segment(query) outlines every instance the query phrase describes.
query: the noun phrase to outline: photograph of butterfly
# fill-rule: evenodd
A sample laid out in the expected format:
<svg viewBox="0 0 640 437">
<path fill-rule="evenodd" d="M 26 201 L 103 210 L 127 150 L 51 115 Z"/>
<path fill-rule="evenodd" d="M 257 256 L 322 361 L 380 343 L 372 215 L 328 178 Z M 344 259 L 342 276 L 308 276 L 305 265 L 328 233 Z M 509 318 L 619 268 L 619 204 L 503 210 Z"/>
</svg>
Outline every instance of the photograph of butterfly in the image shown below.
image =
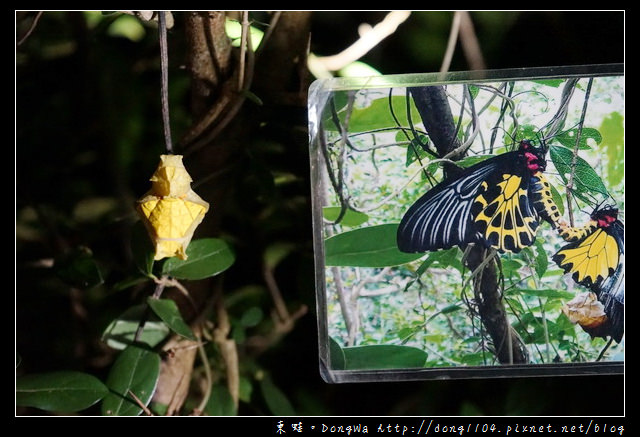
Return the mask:
<svg viewBox="0 0 640 437">
<path fill-rule="evenodd" d="M 613 74 L 516 77 L 497 80 L 458 76 L 449 81 L 419 84 L 415 77 L 385 77 L 386 87 L 364 81 L 356 86 L 335 81 L 316 84 L 310 99 L 312 171 L 321 363 L 330 371 L 327 379 L 344 379 L 342 372 L 403 372 L 451 376 L 451 368 L 476 369 L 515 365 L 575 368 L 577 363 L 623 363 L 624 354 L 624 77 L 617 71 Z"/>
</svg>

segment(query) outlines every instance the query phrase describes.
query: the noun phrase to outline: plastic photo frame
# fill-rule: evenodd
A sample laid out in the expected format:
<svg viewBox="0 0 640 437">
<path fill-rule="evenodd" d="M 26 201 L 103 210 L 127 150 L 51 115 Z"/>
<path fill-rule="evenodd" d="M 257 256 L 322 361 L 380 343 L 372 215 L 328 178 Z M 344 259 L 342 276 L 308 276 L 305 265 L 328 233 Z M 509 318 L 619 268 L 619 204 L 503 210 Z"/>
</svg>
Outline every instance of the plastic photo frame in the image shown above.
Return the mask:
<svg viewBox="0 0 640 437">
<path fill-rule="evenodd" d="M 310 88 L 308 102 L 320 374 L 329 383 L 465 378 L 624 373 L 624 337 L 619 337 L 624 321 L 624 67 L 616 64 L 316 80 Z M 508 233 L 514 224 L 481 219 L 476 203 L 493 201 L 516 221 L 535 221 L 532 239 L 520 233 L 498 238 L 504 243 L 498 250 L 488 230 Z M 564 240 L 559 227 L 545 219 L 535 203 L 540 181 L 548 181 L 545 197 L 564 226 L 584 233 L 577 243 Z M 448 199 L 427 201 L 419 214 L 433 214 L 409 234 L 402 225 L 403 216 L 431 190 L 443 191 Z M 587 261 L 605 266 L 567 264 L 572 246 L 588 252 Z M 596 219 L 597 211 L 617 210 L 616 234 L 610 220 Z M 507 195 L 519 193 L 509 205 Z"/>
</svg>

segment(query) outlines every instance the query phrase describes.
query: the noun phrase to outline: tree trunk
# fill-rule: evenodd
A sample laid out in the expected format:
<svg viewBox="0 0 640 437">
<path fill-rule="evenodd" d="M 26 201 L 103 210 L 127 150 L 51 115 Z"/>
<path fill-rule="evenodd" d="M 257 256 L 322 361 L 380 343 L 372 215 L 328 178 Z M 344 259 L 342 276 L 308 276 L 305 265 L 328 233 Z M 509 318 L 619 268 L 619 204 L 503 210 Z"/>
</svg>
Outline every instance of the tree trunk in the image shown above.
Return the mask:
<svg viewBox="0 0 640 437">
<path fill-rule="evenodd" d="M 219 236 L 226 209 L 238 206 L 231 204 L 233 191 L 240 179 L 246 176 L 247 169 L 243 162 L 247 149 L 265 120 L 278 117 L 290 105 L 306 105 L 307 78 L 302 72 L 306 70 L 306 58 L 310 25 L 310 12 L 275 12 L 279 19 L 272 27 L 268 41 L 264 41 L 255 55 L 249 50 L 244 59 L 240 59 L 240 49 L 233 49 L 225 30 L 225 11 L 189 12 L 185 18 L 187 68 L 191 79 L 191 92 L 190 109 L 194 120 L 192 126 L 183 134 L 176 152 L 185 155 L 185 164 L 193 178 L 195 191 L 210 203 L 210 210 L 196 232 L 196 236 Z M 239 359 L 235 341 L 229 338 L 231 328 L 224 301 L 223 281 L 218 277 L 189 283 L 189 294 L 195 303 L 196 309 L 177 295 L 176 299 L 185 318 L 190 321 L 194 332 L 201 332 L 203 321 L 213 319 L 215 324 L 212 334 L 227 374 L 221 376 L 226 382 L 230 393 L 237 407 L 239 394 Z M 190 381 L 196 350 L 192 347 L 172 349 L 169 359 L 163 360 L 158 391 L 165 394 L 183 394 L 185 381 Z M 257 96 L 262 103 L 261 107 L 246 98 L 249 92 Z M 183 403 L 172 400 L 171 413 L 178 412 Z"/>
</svg>

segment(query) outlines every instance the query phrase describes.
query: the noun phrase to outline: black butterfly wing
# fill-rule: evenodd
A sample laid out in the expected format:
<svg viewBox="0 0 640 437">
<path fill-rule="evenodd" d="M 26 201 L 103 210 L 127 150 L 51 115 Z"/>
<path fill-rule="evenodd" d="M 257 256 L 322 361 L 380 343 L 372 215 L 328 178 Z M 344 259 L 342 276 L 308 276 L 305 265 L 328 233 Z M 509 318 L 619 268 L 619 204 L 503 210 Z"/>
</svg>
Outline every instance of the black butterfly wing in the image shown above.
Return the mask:
<svg viewBox="0 0 640 437">
<path fill-rule="evenodd" d="M 624 333 L 624 284 L 625 280 L 624 269 L 624 226 L 622 222 L 617 220 L 608 229 L 610 235 L 612 235 L 618 244 L 619 254 L 618 264 L 614 272 L 602 282 L 599 290 L 595 290 L 598 295 L 598 299 L 603 303 L 606 316 L 607 314 L 610 334 L 617 342 L 620 342 Z"/>
<path fill-rule="evenodd" d="M 403 217 L 398 228 L 397 239 L 398 248 L 402 251 L 412 253 L 431 251 L 467 244 L 478 239 L 478 235 L 471 216 L 471 209 L 481 187 L 486 180 L 491 179 L 494 174 L 499 173 L 516 165 L 517 152 L 509 152 L 481 162 L 464 170 L 455 178 L 445 180 L 431 189 L 415 202 L 408 210 Z"/>
</svg>

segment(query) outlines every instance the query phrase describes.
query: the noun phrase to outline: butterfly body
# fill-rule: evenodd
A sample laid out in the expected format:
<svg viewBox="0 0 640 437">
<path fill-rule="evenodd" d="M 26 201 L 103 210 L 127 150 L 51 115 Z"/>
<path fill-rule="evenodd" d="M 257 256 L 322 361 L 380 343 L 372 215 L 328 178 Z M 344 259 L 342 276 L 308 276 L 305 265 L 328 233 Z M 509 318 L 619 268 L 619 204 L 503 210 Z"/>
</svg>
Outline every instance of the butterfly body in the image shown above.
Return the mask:
<svg viewBox="0 0 640 437">
<path fill-rule="evenodd" d="M 542 174 L 546 167 L 546 146 L 536 147 L 528 140 L 522 140 L 517 150 L 499 155 L 462 170 L 456 177 L 446 179 L 427 192 L 411 206 L 402 218 L 398 231 L 397 239 L 399 250 L 406 252 L 424 252 L 476 243 L 504 252 L 517 252 L 533 243 L 541 219 L 552 222 L 560 216 L 552 214 L 548 203 L 552 203 L 548 183 Z"/>
</svg>

